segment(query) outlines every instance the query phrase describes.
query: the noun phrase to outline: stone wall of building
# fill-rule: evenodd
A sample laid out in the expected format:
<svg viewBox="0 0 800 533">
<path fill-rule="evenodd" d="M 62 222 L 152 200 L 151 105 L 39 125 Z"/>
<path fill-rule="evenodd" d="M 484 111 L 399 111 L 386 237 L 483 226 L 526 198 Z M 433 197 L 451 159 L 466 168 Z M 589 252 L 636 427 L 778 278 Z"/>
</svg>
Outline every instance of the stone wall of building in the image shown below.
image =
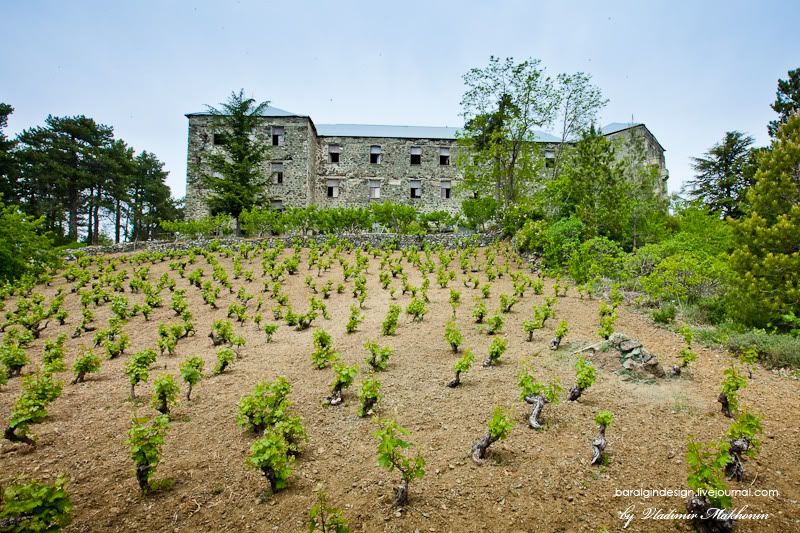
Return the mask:
<svg viewBox="0 0 800 533">
<path fill-rule="evenodd" d="M 642 147 L 645 152 L 645 164 L 654 165 L 658 167 L 663 187 L 663 193 L 666 194 L 666 183 L 669 175 L 665 162 L 664 150 L 646 126 L 642 125 L 638 125 L 631 128 L 607 135 L 608 138 L 615 144 L 618 157 L 627 157 L 634 151 Z"/>
<path fill-rule="evenodd" d="M 309 191 L 315 176 L 311 174 L 314 163 L 312 157 L 317 151 L 315 135 L 311 121 L 306 117 L 264 117 L 255 131 L 256 138 L 269 146 L 267 158 L 262 165 L 262 179 L 260 184 L 262 191 L 262 200 L 264 205 L 303 207 L 309 204 Z M 210 153 L 223 150 L 221 146 L 214 145 L 214 134 L 219 133 L 214 126 L 212 116 L 194 115 L 189 117 L 186 205 L 187 218 L 198 218 L 209 215 L 209 211 L 204 199 L 207 193 L 200 184 L 200 176 L 209 172 L 207 158 Z M 283 143 L 277 146 L 272 145 L 272 127 L 283 127 L 284 132 Z M 283 183 L 273 183 L 273 162 L 283 163 Z"/>
<path fill-rule="evenodd" d="M 444 210 L 454 213 L 460 209 L 461 201 L 457 186 L 459 176 L 455 166 L 456 144 L 454 140 L 359 137 L 320 137 L 316 158 L 319 176 L 314 191 L 315 203 L 324 207 L 366 206 L 373 201 L 389 201 L 411 205 L 424 212 Z M 341 150 L 338 163 L 331 163 L 329 152 L 331 145 L 338 146 Z M 369 189 L 371 182 L 380 184 L 380 199 L 370 199 Z M 372 146 L 380 146 L 380 163 L 370 163 L 370 154 Z M 417 180 L 421 187 L 421 198 L 411 198 L 411 183 Z M 440 165 L 440 148 L 449 149 L 450 165 Z M 334 179 L 338 187 L 338 197 L 328 197 L 328 183 Z M 411 164 L 411 152 L 413 146 L 421 150 L 420 164 Z M 451 198 L 443 198 L 442 189 L 443 181 L 451 187 Z"/>
</svg>

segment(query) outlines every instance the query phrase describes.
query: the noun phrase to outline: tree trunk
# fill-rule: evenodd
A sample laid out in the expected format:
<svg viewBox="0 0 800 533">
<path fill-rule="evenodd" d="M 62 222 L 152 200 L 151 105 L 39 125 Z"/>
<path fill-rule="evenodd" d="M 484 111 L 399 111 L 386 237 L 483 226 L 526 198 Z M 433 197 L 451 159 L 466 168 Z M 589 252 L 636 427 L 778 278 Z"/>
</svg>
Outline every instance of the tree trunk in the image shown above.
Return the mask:
<svg viewBox="0 0 800 533">
<path fill-rule="evenodd" d="M 734 525 L 734 519 L 727 517 L 715 517 L 710 505 L 704 496 L 694 495 L 687 503 L 687 511 L 694 516 L 692 523 L 697 533 L 732 533 Z"/>
<path fill-rule="evenodd" d="M 94 235 L 92 241 L 93 244 L 99 244 L 99 213 L 101 197 L 102 191 L 100 187 L 97 188 L 96 199 L 94 205 Z"/>
<path fill-rule="evenodd" d="M 135 401 L 136 397 L 135 396 L 135 384 L 131 384 L 130 393 L 130 399 L 131 401 Z"/>
<path fill-rule="evenodd" d="M 460 383 L 460 373 L 461 372 L 457 371 L 453 380 L 450 381 L 447 385 L 448 387 L 453 388 L 457 387 Z"/>
<path fill-rule="evenodd" d="M 717 401 L 722 404 L 722 412 L 725 416 L 729 418 L 733 418 L 733 414 L 732 414 L 727 396 L 723 393 L 720 393 Z"/>
<path fill-rule="evenodd" d="M 10 426 L 6 428 L 4 433 L 4 437 L 8 440 L 12 442 L 24 443 L 32 446 L 36 443 L 26 435 L 16 435 L 16 428 Z"/>
<path fill-rule="evenodd" d="M 492 437 L 491 432 L 487 432 L 477 441 L 473 445 L 471 449 L 471 457 L 476 464 L 482 464 L 485 458 L 488 447 L 497 440 Z"/>
<path fill-rule="evenodd" d="M 405 506 L 408 502 L 408 480 L 402 479 L 400 485 L 396 488 L 395 497 L 395 505 L 399 507 Z"/>
<path fill-rule="evenodd" d="M 730 447 L 729 451 L 733 461 L 726 466 L 726 475 L 730 478 L 734 478 L 738 481 L 742 481 L 744 477 L 744 470 L 741 456 L 749 450 L 750 446 L 750 439 L 743 437 L 730 441 Z"/>
<path fill-rule="evenodd" d="M 561 338 L 557 337 L 556 337 L 551 340 L 550 345 L 550 349 L 556 351 L 559 347 L 561 342 Z"/>
<path fill-rule="evenodd" d="M 606 426 L 602 424 L 599 428 L 599 433 L 597 437 L 592 440 L 592 457 L 591 464 L 593 465 L 602 463 L 603 452 L 606 446 L 606 442 L 605 435 Z"/>
<path fill-rule="evenodd" d="M 580 388 L 576 385 L 570 389 L 568 396 L 568 400 L 571 401 L 575 401 L 581 396 L 583 389 Z"/>
<path fill-rule="evenodd" d="M 83 372 L 79 372 L 73 380 L 71 384 L 75 384 L 84 382 L 85 377 L 85 373 Z"/>
<path fill-rule="evenodd" d="M 115 243 L 119 244 L 120 240 L 121 224 L 121 203 L 119 199 L 115 199 Z"/>
<path fill-rule="evenodd" d="M 329 405 L 340 405 L 343 401 L 342 392 L 340 386 L 336 386 L 333 390 L 330 396 L 326 399 Z"/>
<path fill-rule="evenodd" d="M 136 475 L 137 481 L 142 492 L 147 492 L 150 487 L 149 480 L 151 469 L 152 469 L 151 465 L 137 465 L 136 471 Z"/>
<path fill-rule="evenodd" d="M 274 470 L 270 467 L 262 467 L 261 469 L 263 474 L 264 474 L 268 481 L 271 489 L 273 493 L 277 493 L 277 479 Z"/>
<path fill-rule="evenodd" d="M 536 429 L 542 429 L 545 427 L 539 422 L 539 417 L 544 406 L 547 402 L 546 398 L 541 394 L 539 395 L 526 397 L 525 401 L 533 406 L 531 414 L 528 420 L 529 427 Z"/>
<path fill-rule="evenodd" d="M 191 401 L 192 383 L 188 383 L 187 393 L 186 397 L 187 401 Z"/>
</svg>

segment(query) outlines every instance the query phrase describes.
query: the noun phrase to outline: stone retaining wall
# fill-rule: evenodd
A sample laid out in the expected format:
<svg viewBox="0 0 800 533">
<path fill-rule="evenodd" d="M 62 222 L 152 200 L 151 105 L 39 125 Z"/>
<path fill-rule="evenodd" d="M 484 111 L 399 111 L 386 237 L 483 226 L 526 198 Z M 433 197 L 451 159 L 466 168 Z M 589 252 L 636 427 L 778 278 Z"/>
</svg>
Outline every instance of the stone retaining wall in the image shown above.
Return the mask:
<svg viewBox="0 0 800 533">
<path fill-rule="evenodd" d="M 248 242 L 260 244 L 264 241 L 273 242 L 282 242 L 289 246 L 297 238 L 305 245 L 312 241 L 320 244 L 330 239 L 331 235 L 317 234 L 308 236 L 293 235 L 258 238 L 237 238 L 203 239 L 180 241 L 152 241 L 134 242 L 103 246 L 91 246 L 80 249 L 86 255 L 95 255 L 149 251 L 160 251 L 183 250 L 198 247 L 207 247 L 212 241 L 217 240 L 224 246 L 234 246 L 244 242 Z M 335 235 L 339 239 L 344 239 L 358 246 L 366 244 L 375 247 L 380 247 L 389 242 L 396 242 L 399 247 L 421 246 L 427 244 L 431 247 L 441 245 L 449 249 L 462 247 L 468 245 L 487 246 L 500 238 L 499 233 L 478 233 L 474 234 L 450 233 L 419 235 L 412 235 L 388 233 L 355 233 Z M 76 250 L 69 250 L 67 257 L 74 257 Z"/>
</svg>

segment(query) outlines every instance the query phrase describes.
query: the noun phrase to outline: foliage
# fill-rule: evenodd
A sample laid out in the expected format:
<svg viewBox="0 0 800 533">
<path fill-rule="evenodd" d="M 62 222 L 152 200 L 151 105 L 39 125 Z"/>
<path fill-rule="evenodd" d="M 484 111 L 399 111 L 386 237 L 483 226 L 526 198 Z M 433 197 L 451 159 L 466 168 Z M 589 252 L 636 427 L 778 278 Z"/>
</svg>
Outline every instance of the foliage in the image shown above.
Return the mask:
<svg viewBox="0 0 800 533">
<path fill-rule="evenodd" d="M 494 410 L 493 415 L 488 424 L 489 432 L 491 436 L 494 440 L 504 440 L 508 435 L 511 429 L 514 427 L 515 423 L 513 419 L 506 411 L 503 407 L 498 407 Z"/>
<path fill-rule="evenodd" d="M 691 197 L 702 202 L 712 212 L 724 218 L 740 218 L 747 209 L 746 192 L 753 184 L 754 167 L 752 146 L 754 138 L 739 131 L 728 131 L 720 144 L 715 144 L 702 158 L 693 158 L 692 165 L 696 174 L 694 178 L 686 183 Z"/>
<path fill-rule="evenodd" d="M 348 334 L 353 333 L 357 330 L 358 324 L 364 320 L 364 315 L 357 306 L 351 304 L 350 309 L 350 316 L 348 321 L 346 325 L 346 331 Z"/>
<path fill-rule="evenodd" d="M 125 371 L 128 376 L 132 386 L 131 395 L 133 400 L 133 387 L 141 381 L 147 381 L 149 378 L 149 369 L 156 359 L 156 353 L 151 349 L 147 349 L 132 355 L 126 364 Z"/>
<path fill-rule="evenodd" d="M 559 323 L 554 333 L 554 337 L 560 340 L 564 338 L 569 332 L 567 321 L 563 320 L 559 322 Z"/>
<path fill-rule="evenodd" d="M 311 354 L 312 365 L 321 370 L 339 359 L 339 354 L 333 350 L 333 341 L 331 335 L 324 330 L 320 329 L 313 332 L 313 338 L 314 350 Z"/>
<path fill-rule="evenodd" d="M 724 478 L 724 468 L 731 460 L 728 443 L 722 442 L 711 444 L 705 444 L 690 438 L 687 445 L 687 454 L 686 459 L 689 470 L 688 479 L 688 487 L 696 493 L 709 491 L 706 497 L 712 507 L 723 509 L 729 509 L 733 506 L 731 497 L 725 494 L 727 488 Z"/>
<path fill-rule="evenodd" d="M 578 357 L 575 367 L 576 369 L 576 384 L 579 389 L 584 390 L 588 389 L 592 385 L 593 385 L 596 379 L 596 368 L 588 362 L 582 357 Z"/>
<path fill-rule="evenodd" d="M 180 363 L 180 372 L 183 379 L 189 387 L 189 391 L 187 391 L 187 399 L 190 399 L 191 388 L 199 382 L 202 377 L 202 373 L 205 366 L 204 360 L 200 357 L 196 356 L 191 356 Z"/>
<path fill-rule="evenodd" d="M 412 321 L 417 322 L 421 322 L 424 318 L 425 314 L 428 312 L 428 308 L 424 300 L 415 297 L 409 304 L 406 309 L 406 313 L 412 316 Z"/>
<path fill-rule="evenodd" d="M 751 413 L 743 412 L 737 416 L 726 434 L 726 438 L 731 441 L 743 438 L 747 439 L 749 444 L 746 455 L 755 456 L 758 452 L 760 448 L 760 442 L 756 435 L 762 432 L 762 426 L 761 422 L 757 416 Z"/>
<path fill-rule="evenodd" d="M 163 414 L 150 420 L 146 417 L 133 418 L 132 426 L 128 433 L 128 438 L 127 442 L 130 447 L 130 455 L 136 467 L 136 477 L 142 492 L 147 492 L 153 488 L 151 479 L 160 461 L 161 451 L 169 425 L 169 418 Z"/>
<path fill-rule="evenodd" d="M 71 521 L 72 504 L 66 490 L 67 478 L 60 474 L 53 484 L 46 484 L 35 481 L 25 482 L 16 482 L 6 487 L 3 493 L 2 500 L 3 506 L 0 512 L 0 524 L 3 532 L 15 533 L 32 532 L 56 532 L 67 526 Z"/>
<path fill-rule="evenodd" d="M 607 304 L 603 302 L 600 307 L 599 313 L 600 323 L 598 334 L 602 339 L 607 339 L 615 332 L 613 327 L 618 316 L 616 307 Z"/>
<path fill-rule="evenodd" d="M 482 323 L 487 313 L 486 305 L 482 302 L 477 302 L 473 308 L 472 315 L 475 319 L 476 323 Z"/>
<path fill-rule="evenodd" d="M 417 478 L 423 478 L 424 473 L 425 459 L 419 454 L 414 458 L 410 458 L 404 451 L 412 447 L 411 443 L 401 437 L 411 434 L 408 430 L 398 425 L 395 420 L 390 419 L 383 422 L 380 428 L 373 433 L 378 440 L 378 465 L 389 471 L 398 470 L 403 480 L 409 482 Z"/>
<path fill-rule="evenodd" d="M 308 529 L 308 533 L 313 533 L 317 532 L 324 533 L 351 533 L 342 511 L 329 504 L 326 494 L 320 488 L 317 492 L 317 501 L 313 507 L 309 510 Z"/>
<path fill-rule="evenodd" d="M 770 122 L 768 128 L 770 136 L 774 137 L 782 125 L 786 123 L 789 119 L 800 107 L 800 68 L 788 71 L 787 80 L 779 79 L 777 84 L 776 99 L 771 105 L 772 109 L 779 114 L 779 118 Z"/>
<path fill-rule="evenodd" d="M 369 351 L 369 355 L 366 360 L 366 363 L 375 371 L 381 371 L 386 369 L 389 357 L 394 353 L 391 347 L 387 346 L 382 347 L 373 341 L 369 341 L 363 346 Z"/>
<path fill-rule="evenodd" d="M 265 324 L 264 329 L 265 334 L 267 338 L 267 342 L 271 342 L 273 335 L 277 332 L 278 326 L 275 324 Z"/>
<path fill-rule="evenodd" d="M 734 353 L 742 353 L 746 350 L 751 348 L 756 350 L 760 361 L 768 368 L 782 368 L 787 367 L 800 368 L 800 338 L 784 334 L 771 334 L 759 328 L 742 333 L 736 332 L 727 336 L 723 341 L 724 347 Z"/>
<path fill-rule="evenodd" d="M 735 366 L 731 366 L 723 371 L 725 378 L 723 381 L 721 394 L 727 398 L 729 409 L 732 413 L 736 413 L 738 410 L 738 390 L 747 387 L 747 379 L 739 374 Z"/>
<path fill-rule="evenodd" d="M 73 371 L 75 375 L 74 383 L 83 382 L 86 374 L 91 373 L 95 373 L 100 370 L 101 360 L 93 351 L 89 350 L 77 359 L 73 366 Z"/>
<path fill-rule="evenodd" d="M 568 266 L 570 275 L 576 283 L 583 283 L 596 278 L 618 279 L 621 274 L 624 252 L 622 248 L 617 242 L 601 236 L 592 238 L 584 242 L 575 250 L 570 258 Z"/>
<path fill-rule="evenodd" d="M 606 427 L 610 426 L 613 421 L 614 417 L 612 412 L 607 410 L 601 410 L 595 417 L 595 423 L 599 426 L 606 428 Z"/>
<path fill-rule="evenodd" d="M 446 325 L 444 336 L 445 340 L 449 343 L 453 351 L 454 352 L 458 352 L 458 349 L 461 344 L 463 340 L 463 336 L 456 326 L 455 321 L 450 320 Z"/>
<path fill-rule="evenodd" d="M 30 362 L 25 350 L 20 346 L 18 342 L 14 342 L 6 338 L 0 348 L 0 362 L 7 368 L 8 377 L 15 375 L 19 375 L 22 368 Z"/>
<path fill-rule="evenodd" d="M 549 402 L 554 404 L 558 403 L 560 394 L 562 389 L 557 379 L 551 381 L 546 385 L 535 381 L 533 374 L 529 371 L 522 371 L 518 376 L 518 380 L 517 384 L 520 390 L 520 399 L 524 400 L 529 397 L 542 396 Z"/>
<path fill-rule="evenodd" d="M 358 416 L 363 417 L 367 416 L 369 412 L 377 401 L 379 401 L 382 396 L 380 392 L 381 383 L 374 378 L 374 376 L 370 376 L 362 382 L 357 395 L 361 403 L 357 412 Z"/>
<path fill-rule="evenodd" d="M 276 431 L 266 431 L 264 435 L 252 444 L 247 462 L 250 465 L 261 470 L 267 478 L 274 493 L 288 487 L 288 480 L 291 475 L 294 458 L 289 452 L 287 443 L 283 435 Z"/>
<path fill-rule="evenodd" d="M 382 325 L 382 334 L 385 336 L 390 336 L 396 334 L 397 324 L 398 318 L 401 310 L 400 306 L 395 304 L 390 304 L 389 310 L 385 319 Z"/>
<path fill-rule="evenodd" d="M 505 339 L 501 337 L 495 337 L 492 342 L 489 348 L 488 356 L 488 360 L 491 365 L 496 365 L 499 361 L 501 357 L 505 352 L 507 348 L 507 343 Z"/>
<path fill-rule="evenodd" d="M 256 433 L 262 432 L 266 429 L 272 427 L 286 416 L 288 409 L 291 405 L 288 399 L 288 395 L 291 391 L 291 385 L 282 375 L 272 381 L 259 381 L 256 385 L 252 394 L 243 396 L 238 403 L 237 423 L 241 426 Z"/>
<path fill-rule="evenodd" d="M 461 357 L 454 363 L 453 370 L 455 373 L 460 374 L 468 372 L 475 358 L 473 350 L 465 349 Z"/>
<path fill-rule="evenodd" d="M 48 374 L 34 374 L 23 378 L 21 394 L 13 406 L 8 426 L 12 433 L 19 437 L 26 437 L 29 425 L 38 423 L 44 420 L 47 415 L 46 407 L 60 395 L 63 387 L 61 382 L 53 380 L 52 376 Z"/>
<path fill-rule="evenodd" d="M 779 128 L 770 150 L 760 157 L 754 185 L 747 195 L 752 208 L 748 215 L 733 223 L 735 248 L 730 259 L 731 267 L 736 276 L 735 283 L 737 290 L 734 312 L 738 319 L 747 325 L 759 327 L 770 325 L 784 331 L 791 329 L 791 324 L 786 322 L 783 317 L 800 315 L 800 256 L 797 252 L 800 242 L 800 182 L 797 178 L 797 170 L 800 166 L 800 115 L 795 115 Z"/>
<path fill-rule="evenodd" d="M 335 377 L 330 386 L 332 391 L 339 391 L 343 389 L 348 388 L 351 386 L 358 371 L 358 364 L 355 364 L 349 367 L 340 363 L 335 363 L 333 366 Z"/>
<path fill-rule="evenodd" d="M 236 356 L 236 354 L 231 348 L 227 347 L 220 347 L 217 351 L 217 362 L 213 372 L 218 375 L 223 373 L 227 368 L 228 366 L 232 364 Z"/>
<path fill-rule="evenodd" d="M 168 374 L 161 374 L 153 381 L 153 392 L 151 404 L 154 408 L 163 414 L 169 414 L 170 408 L 178 405 L 179 387 L 172 376 Z"/>
<path fill-rule="evenodd" d="M 487 332 L 490 336 L 498 333 L 502 330 L 503 322 L 503 318 L 501 314 L 496 313 L 486 320 L 487 326 Z"/>
<path fill-rule="evenodd" d="M 251 98 L 245 98 L 243 89 L 238 92 L 232 92 L 227 101 L 218 109 L 209 106 L 208 110 L 213 120 L 214 134 L 223 137 L 224 142 L 206 157 L 207 174 L 199 168 L 194 171 L 201 174 L 201 180 L 204 188 L 210 193 L 207 202 L 213 214 L 222 213 L 230 214 L 236 221 L 238 235 L 241 221 L 240 217 L 243 211 L 256 205 L 260 189 L 258 182 L 262 172 L 262 163 L 267 157 L 267 144 L 262 136 L 254 135 L 262 111 L 268 106 L 268 102 L 257 102 Z"/>
</svg>

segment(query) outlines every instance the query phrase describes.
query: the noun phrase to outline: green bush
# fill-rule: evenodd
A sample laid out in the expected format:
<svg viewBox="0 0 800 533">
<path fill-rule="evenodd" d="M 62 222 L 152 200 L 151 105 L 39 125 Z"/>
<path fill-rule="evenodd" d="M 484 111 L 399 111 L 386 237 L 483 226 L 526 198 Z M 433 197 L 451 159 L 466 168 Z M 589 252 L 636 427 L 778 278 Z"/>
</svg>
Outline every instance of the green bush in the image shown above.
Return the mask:
<svg viewBox="0 0 800 533">
<path fill-rule="evenodd" d="M 273 493 L 288 487 L 288 480 L 291 475 L 294 458 L 289 452 L 288 445 L 283 435 L 276 431 L 267 431 L 263 436 L 252 444 L 247 462 L 251 466 L 260 469 L 270 484 Z"/>
<path fill-rule="evenodd" d="M 494 410 L 493 415 L 488 424 L 489 433 L 494 440 L 504 440 L 508 435 L 511 429 L 514 427 L 515 423 L 512 417 L 501 407 L 498 407 Z"/>
<path fill-rule="evenodd" d="M 389 357 L 393 354 L 392 348 L 387 346 L 382 347 L 373 341 L 369 341 L 363 346 L 368 350 L 369 354 L 365 362 L 375 371 L 381 371 L 386 369 Z"/>
<path fill-rule="evenodd" d="M 755 329 L 742 333 L 733 333 L 723 342 L 726 348 L 736 354 L 744 353 L 747 349 L 752 348 L 756 350 L 759 356 L 759 360 L 768 368 L 800 368 L 800 338 L 784 334 L 772 334 L 760 329 Z"/>
<path fill-rule="evenodd" d="M 458 352 L 459 347 L 463 341 L 463 336 L 456 326 L 455 322 L 451 320 L 446 324 L 444 336 L 445 339 L 451 347 L 454 353 Z"/>
<path fill-rule="evenodd" d="M 90 350 L 77 359 L 73 366 L 73 371 L 75 375 L 73 382 L 73 384 L 83 382 L 87 373 L 94 373 L 99 372 L 101 364 L 101 359 L 94 352 Z"/>
<path fill-rule="evenodd" d="M 604 278 L 619 279 L 623 265 L 622 260 L 625 255 L 621 245 L 604 237 L 596 237 L 582 243 L 575 251 L 569 261 L 569 274 L 576 283 L 584 283 L 597 277 Z"/>
<path fill-rule="evenodd" d="M 357 412 L 358 416 L 364 417 L 371 413 L 375 405 L 381 399 L 380 387 L 381 389 L 381 383 L 371 376 L 363 381 L 357 395 L 360 402 L 361 402 Z"/>
<path fill-rule="evenodd" d="M 13 406 L 10 419 L 4 435 L 8 440 L 25 442 L 29 444 L 34 444 L 28 433 L 30 425 L 39 423 L 45 419 L 47 415 L 46 407 L 60 395 L 63 387 L 62 382 L 53 380 L 52 376 L 48 374 L 34 374 L 23 378 L 21 394 Z"/>
<path fill-rule="evenodd" d="M 169 415 L 170 408 L 178 405 L 179 388 L 172 375 L 166 374 L 162 374 L 154 380 L 153 387 L 153 392 L 151 404 L 156 410 L 165 415 Z"/>
<path fill-rule="evenodd" d="M 395 304 L 390 304 L 389 310 L 385 319 L 382 325 L 382 334 L 385 336 L 391 336 L 396 333 L 397 325 L 398 318 L 401 310 L 400 306 Z"/>
<path fill-rule="evenodd" d="M 25 483 L 16 482 L 6 487 L 3 493 L 2 500 L 3 507 L 0 511 L 0 529 L 4 532 L 14 533 L 33 532 L 57 532 L 68 525 L 71 521 L 72 504 L 66 491 L 67 479 L 60 474 L 52 485 L 33 481 Z"/>
<path fill-rule="evenodd" d="M 136 477 L 141 491 L 146 493 L 155 488 L 152 482 L 152 478 L 160 461 L 161 451 L 169 425 L 169 420 L 167 416 L 161 415 L 150 420 L 146 417 L 134 418 L 132 422 L 132 426 L 128 433 L 128 438 L 127 442 L 130 447 L 130 454 L 136 468 Z"/>
<path fill-rule="evenodd" d="M 317 503 L 309 510 L 308 533 L 320 532 L 321 533 L 350 533 L 349 527 L 342 511 L 330 505 L 324 492 L 321 489 L 317 491 Z"/>
<path fill-rule="evenodd" d="M 285 416 L 291 404 L 287 398 L 291 390 L 291 385 L 282 375 L 272 381 L 261 381 L 257 383 L 252 394 L 242 397 L 238 404 L 237 424 L 256 433 L 260 433 L 273 426 Z"/>
<path fill-rule="evenodd" d="M 199 382 L 202 377 L 202 373 L 204 369 L 205 363 L 203 359 L 197 356 L 186 358 L 180 365 L 180 372 L 183 379 L 187 385 L 187 400 L 191 400 L 191 393 L 194 386 Z"/>
</svg>

